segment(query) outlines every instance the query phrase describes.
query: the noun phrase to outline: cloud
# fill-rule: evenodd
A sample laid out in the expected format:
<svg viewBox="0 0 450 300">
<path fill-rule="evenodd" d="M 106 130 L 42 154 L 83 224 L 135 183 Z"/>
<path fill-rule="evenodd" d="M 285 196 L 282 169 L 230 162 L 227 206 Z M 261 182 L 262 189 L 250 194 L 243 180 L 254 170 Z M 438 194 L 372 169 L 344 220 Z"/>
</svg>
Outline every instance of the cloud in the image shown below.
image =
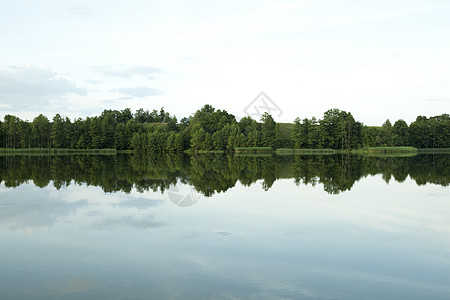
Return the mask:
<svg viewBox="0 0 450 300">
<path fill-rule="evenodd" d="M 112 90 L 112 92 L 117 92 L 126 95 L 134 97 L 145 97 L 149 96 L 162 95 L 162 91 L 158 89 L 150 88 L 143 86 L 138 86 L 136 87 L 127 87 L 115 89 Z"/>
<path fill-rule="evenodd" d="M 18 67 L 8 67 L 4 69 L 0 69 L 0 107 L 8 106 L 13 110 L 18 110 L 34 108 L 41 108 L 50 105 L 50 101 L 59 100 L 63 99 L 66 95 L 71 94 L 86 95 L 86 90 L 78 87 L 73 83 L 66 79 L 61 77 L 56 73 L 49 69 L 43 69 L 31 67 Z"/>
<path fill-rule="evenodd" d="M 109 66 L 97 66 L 90 68 L 93 70 L 102 74 L 106 76 L 119 77 L 127 79 L 132 79 L 136 77 L 140 77 L 151 80 L 154 79 L 154 74 L 163 73 L 162 69 L 155 67 L 146 66 L 128 67 L 124 68 Z"/>
</svg>

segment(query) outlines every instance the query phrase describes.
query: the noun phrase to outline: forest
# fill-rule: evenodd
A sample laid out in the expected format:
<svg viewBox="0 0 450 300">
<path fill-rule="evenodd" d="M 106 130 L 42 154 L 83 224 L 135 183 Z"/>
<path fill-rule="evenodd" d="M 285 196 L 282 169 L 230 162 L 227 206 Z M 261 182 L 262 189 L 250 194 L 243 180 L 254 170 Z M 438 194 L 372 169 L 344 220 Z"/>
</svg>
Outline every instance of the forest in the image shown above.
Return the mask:
<svg viewBox="0 0 450 300">
<path fill-rule="evenodd" d="M 132 150 L 137 153 L 172 152 L 232 152 L 238 147 L 253 147 L 307 149 L 326 149 L 347 150 L 371 147 L 409 146 L 417 148 L 450 148 L 450 114 L 429 117 L 419 116 L 409 125 L 401 119 L 391 123 L 389 119 L 379 126 L 368 126 L 356 120 L 351 113 L 337 109 L 326 110 L 321 119 L 296 118 L 293 123 L 277 123 L 270 114 L 264 113 L 259 121 L 247 116 L 239 120 L 225 110 L 216 109 L 210 105 L 205 105 L 190 116 L 179 120 L 163 109 L 151 111 L 140 109 L 133 113 L 129 108 L 122 110 L 105 110 L 98 116 L 82 118 L 72 120 L 57 113 L 51 120 L 42 114 L 30 121 L 21 119 L 13 115 L 6 115 L 0 123 L 0 149 L 25 149 L 48 148 L 75 149 L 105 149 Z"/>
</svg>

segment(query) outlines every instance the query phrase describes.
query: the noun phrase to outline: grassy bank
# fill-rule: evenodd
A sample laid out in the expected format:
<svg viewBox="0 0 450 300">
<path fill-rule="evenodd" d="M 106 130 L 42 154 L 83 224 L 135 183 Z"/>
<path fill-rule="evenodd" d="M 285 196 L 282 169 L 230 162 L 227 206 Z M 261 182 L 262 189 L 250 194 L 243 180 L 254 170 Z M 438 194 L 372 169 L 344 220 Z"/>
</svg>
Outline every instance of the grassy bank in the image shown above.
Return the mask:
<svg viewBox="0 0 450 300">
<path fill-rule="evenodd" d="M 279 155 L 323 155 L 336 154 L 337 152 L 336 150 L 332 149 L 298 149 L 284 148 L 280 148 L 276 150 L 276 154 Z"/>
<path fill-rule="evenodd" d="M 419 148 L 417 149 L 419 154 L 450 154 L 450 148 Z"/>
<path fill-rule="evenodd" d="M 75 149 L 53 148 L 30 148 L 18 149 L 4 148 L 0 148 L 0 155 L 68 155 L 83 154 L 106 155 L 117 155 L 117 149 Z"/>
<path fill-rule="evenodd" d="M 351 151 L 352 153 L 361 154 L 406 154 L 410 153 L 417 154 L 418 150 L 417 148 L 411 147 L 367 147 L 365 148 L 355 149 Z"/>
<path fill-rule="evenodd" d="M 226 152 L 222 150 L 199 150 L 195 151 L 191 149 L 187 149 L 189 150 L 185 150 L 184 153 L 191 154 L 221 154 Z"/>
<path fill-rule="evenodd" d="M 258 152 L 250 153 L 251 152 L 247 153 L 243 152 L 241 153 L 235 153 L 235 156 L 240 157 L 271 157 L 275 154 L 272 152 L 265 152 L 267 153 L 262 152 L 256 153 Z"/>
<path fill-rule="evenodd" d="M 235 153 L 273 153 L 274 151 L 272 147 L 236 147 L 235 149 Z"/>
<path fill-rule="evenodd" d="M 136 152 L 133 150 L 117 150 L 117 154 L 133 154 Z"/>
</svg>

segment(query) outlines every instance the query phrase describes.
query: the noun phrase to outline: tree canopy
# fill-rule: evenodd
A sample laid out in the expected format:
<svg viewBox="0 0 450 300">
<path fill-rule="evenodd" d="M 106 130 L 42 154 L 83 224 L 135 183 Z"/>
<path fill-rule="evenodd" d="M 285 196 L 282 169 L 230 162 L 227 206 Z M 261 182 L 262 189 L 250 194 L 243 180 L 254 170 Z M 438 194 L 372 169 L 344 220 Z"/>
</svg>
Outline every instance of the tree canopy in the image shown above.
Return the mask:
<svg viewBox="0 0 450 300">
<path fill-rule="evenodd" d="M 296 118 L 293 124 L 277 123 L 269 113 L 264 113 L 259 121 L 247 116 L 239 120 L 225 110 L 217 110 L 212 106 L 207 104 L 190 116 L 181 118 L 180 122 L 163 108 L 150 112 L 140 108 L 133 114 L 129 108 L 122 110 L 105 110 L 98 116 L 82 118 L 72 120 L 57 113 L 52 119 L 40 114 L 31 121 L 23 120 L 13 115 L 6 115 L 0 123 L 0 148 L 49 148 L 94 149 L 114 148 L 120 150 L 132 149 L 139 153 L 194 151 L 232 151 L 237 147 L 306 148 L 347 150 L 364 147 L 387 146 L 412 146 L 418 148 L 450 148 L 450 116 L 446 114 L 431 117 L 419 116 L 409 125 L 403 120 L 398 120 L 392 124 L 388 119 L 380 126 L 367 126 L 355 120 L 351 113 L 337 109 L 327 110 L 321 119 Z"/>
</svg>

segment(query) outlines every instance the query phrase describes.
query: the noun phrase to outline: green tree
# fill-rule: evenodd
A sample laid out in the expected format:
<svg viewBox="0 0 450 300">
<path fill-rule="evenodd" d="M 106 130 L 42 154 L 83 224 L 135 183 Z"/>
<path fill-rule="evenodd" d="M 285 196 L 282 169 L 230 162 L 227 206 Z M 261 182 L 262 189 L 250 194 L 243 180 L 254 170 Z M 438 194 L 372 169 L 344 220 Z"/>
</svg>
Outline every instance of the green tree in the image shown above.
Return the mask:
<svg viewBox="0 0 450 300">
<path fill-rule="evenodd" d="M 19 125 L 21 121 L 18 117 L 11 115 L 5 115 L 3 124 L 2 125 L 5 136 L 5 141 L 4 143 L 7 148 L 14 148 L 19 147 L 19 141 L 20 139 L 18 131 L 19 129 Z"/>
<path fill-rule="evenodd" d="M 130 109 L 131 108 L 127 108 L 121 111 L 117 114 L 117 123 L 127 123 L 128 121 L 133 119 L 133 115 Z"/>
<path fill-rule="evenodd" d="M 167 122 L 167 125 L 166 130 L 170 132 L 172 131 L 174 132 L 178 132 L 179 130 L 178 126 L 177 125 L 177 121 L 176 117 L 172 117 L 174 118 L 169 118 Z"/>
<path fill-rule="evenodd" d="M 274 146 L 273 146 L 275 149 L 279 147 L 282 143 L 282 139 L 280 127 L 279 123 L 276 123 L 275 130 L 275 139 Z"/>
<path fill-rule="evenodd" d="M 3 123 L 0 119 L 0 148 L 4 148 L 5 146 L 6 135 L 5 132 Z"/>
<path fill-rule="evenodd" d="M 235 117 L 233 115 L 229 114 L 224 110 L 215 110 L 215 108 L 207 104 L 201 109 L 196 112 L 190 121 L 190 125 L 194 126 L 198 125 L 203 128 L 205 132 L 212 134 L 222 128 L 227 124 L 232 125 L 230 124 L 236 123 Z"/>
<path fill-rule="evenodd" d="M 134 120 L 139 123 L 150 123 L 153 121 L 149 111 L 148 110 L 144 111 L 141 107 L 140 109 L 138 109 L 134 115 Z"/>
<path fill-rule="evenodd" d="M 135 132 L 132 137 L 131 142 L 131 148 L 134 149 L 135 152 L 140 153 L 146 152 L 148 147 L 147 145 L 148 143 L 147 138 L 147 134 L 145 133 L 139 133 Z"/>
<path fill-rule="evenodd" d="M 35 141 L 35 145 L 40 148 L 46 148 L 50 147 L 50 122 L 48 118 L 42 114 L 38 115 L 40 116 L 35 117 L 32 123 L 32 135 Z"/>
<path fill-rule="evenodd" d="M 429 118 L 432 119 L 435 123 L 436 124 L 432 124 L 432 126 L 434 133 L 433 144 L 435 148 L 450 148 L 450 115 L 446 114 L 443 114 L 438 116 L 433 117 Z"/>
<path fill-rule="evenodd" d="M 361 135 L 362 137 L 362 145 L 365 147 L 371 147 L 380 146 L 379 139 L 380 132 L 380 128 L 372 126 L 363 126 Z"/>
<path fill-rule="evenodd" d="M 234 151 L 235 148 L 240 146 L 241 139 L 241 135 L 239 127 L 237 124 L 232 124 L 230 127 L 228 139 L 227 144 L 227 148 L 230 152 Z"/>
<path fill-rule="evenodd" d="M 91 143 L 89 131 L 90 125 L 90 118 L 86 118 L 86 120 L 81 120 L 83 119 L 79 118 L 74 121 L 73 128 L 73 136 L 70 141 L 71 145 L 71 148 L 83 149 L 90 148 Z"/>
<path fill-rule="evenodd" d="M 255 128 L 248 134 L 247 139 L 247 146 L 250 147 L 256 147 L 260 146 L 261 142 L 261 135 L 260 131 Z"/>
<path fill-rule="evenodd" d="M 393 144 L 393 142 L 392 125 L 388 118 L 382 125 L 379 135 L 380 143 L 383 146 L 392 146 Z"/>
<path fill-rule="evenodd" d="M 134 133 L 141 133 L 144 131 L 143 127 L 144 126 L 136 121 L 137 120 L 131 119 L 126 123 L 125 134 L 124 132 L 125 145 L 125 149 L 129 149 L 132 148 L 131 144 L 131 140 L 133 136 Z"/>
<path fill-rule="evenodd" d="M 52 147 L 57 148 L 61 148 L 65 146 L 66 130 L 65 124 L 64 123 L 64 119 L 58 114 L 56 114 L 53 118 L 53 122 L 51 126 L 51 134 L 50 132 L 51 139 L 51 143 Z"/>
<path fill-rule="evenodd" d="M 176 133 L 175 135 L 174 144 L 174 150 L 175 152 L 179 152 L 183 151 L 183 142 L 182 137 L 180 133 Z"/>
<path fill-rule="evenodd" d="M 212 134 L 211 139 L 212 144 L 214 150 L 225 150 L 227 147 L 228 141 L 230 134 L 230 125 L 226 124 L 222 129 L 217 131 Z"/>
<path fill-rule="evenodd" d="M 192 150 L 196 152 L 199 150 L 201 150 L 202 144 L 205 137 L 206 132 L 205 131 L 200 125 L 199 123 L 192 128 L 191 135 L 191 137 L 190 142 L 191 142 L 190 146 Z"/>
<path fill-rule="evenodd" d="M 322 148 L 321 141 L 322 140 L 321 135 L 319 121 L 314 117 L 313 116 L 309 122 L 309 123 L 308 142 L 308 147 L 313 148 L 318 148 L 316 149 Z"/>
<path fill-rule="evenodd" d="M 167 138 L 165 145 L 165 151 L 170 152 L 175 152 L 175 133 L 171 131 Z"/>
<path fill-rule="evenodd" d="M 339 114 L 340 139 L 340 148 L 349 150 L 349 149 L 358 147 L 361 143 L 361 137 L 360 139 L 362 123 L 356 122 L 350 112 L 340 111 Z"/>
<path fill-rule="evenodd" d="M 392 132 L 393 146 L 408 146 L 409 144 L 409 128 L 407 124 L 404 120 L 401 119 L 396 121 L 392 127 Z"/>
<path fill-rule="evenodd" d="M 262 146 L 275 148 L 276 146 L 276 123 L 271 115 L 266 112 L 262 115 L 261 120 L 262 121 L 261 130 Z"/>
<path fill-rule="evenodd" d="M 432 133 L 431 133 L 428 120 L 425 116 L 418 116 L 415 121 L 410 124 L 409 129 L 410 141 L 412 146 L 419 148 L 428 148 L 432 146 L 431 139 Z"/>
<path fill-rule="evenodd" d="M 97 149 L 101 147 L 101 140 L 102 136 L 101 129 L 101 122 L 99 117 L 94 117 L 90 119 L 89 128 L 89 134 L 91 143 L 86 147 L 90 148 Z"/>
<path fill-rule="evenodd" d="M 341 145 L 340 143 L 341 139 L 340 113 L 341 113 L 339 109 L 330 109 L 324 113 L 324 115 L 320 122 L 321 142 L 324 148 L 339 149 Z"/>
<path fill-rule="evenodd" d="M 114 136 L 116 124 L 116 119 L 113 112 L 106 112 L 101 119 L 100 130 L 100 142 L 99 146 L 102 148 L 113 148 L 114 144 Z"/>
<path fill-rule="evenodd" d="M 312 121 L 311 121 L 306 118 L 302 120 L 301 121 L 299 117 L 294 120 L 294 127 L 291 136 L 294 146 L 294 148 L 311 148 L 312 146 L 311 144 L 312 140 L 310 137 L 312 129 Z"/>
<path fill-rule="evenodd" d="M 129 144 L 127 140 L 126 133 L 126 124 L 124 123 L 118 123 L 115 130 L 114 135 L 114 145 L 116 149 L 121 150 L 129 149 Z"/>
</svg>

